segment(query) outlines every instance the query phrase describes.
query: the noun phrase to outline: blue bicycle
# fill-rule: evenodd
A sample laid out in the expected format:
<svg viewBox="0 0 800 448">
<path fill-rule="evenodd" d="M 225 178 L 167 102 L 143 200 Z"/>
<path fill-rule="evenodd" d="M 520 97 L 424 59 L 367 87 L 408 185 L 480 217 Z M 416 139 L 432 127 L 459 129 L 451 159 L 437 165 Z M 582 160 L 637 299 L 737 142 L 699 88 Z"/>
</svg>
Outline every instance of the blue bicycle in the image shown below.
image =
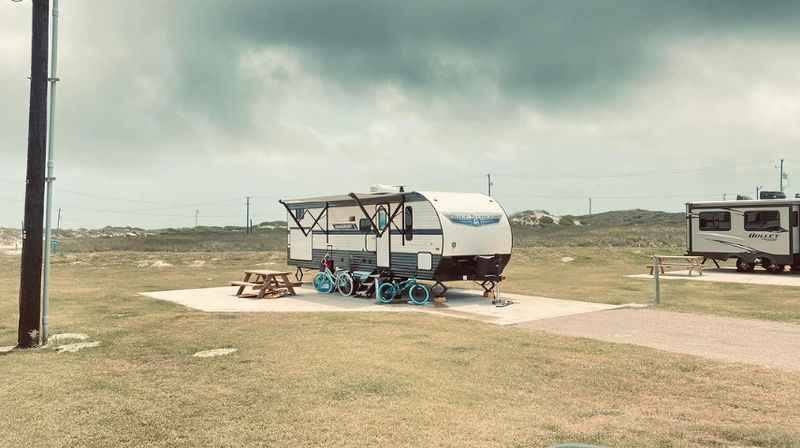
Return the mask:
<svg viewBox="0 0 800 448">
<path fill-rule="evenodd" d="M 393 302 L 396 297 L 405 293 L 409 298 L 408 303 L 416 305 L 424 305 L 430 301 L 430 291 L 426 286 L 418 283 L 415 278 L 410 278 L 400 282 L 393 280 L 381 282 L 376 293 L 376 298 L 379 303 L 387 304 Z"/>
<path fill-rule="evenodd" d="M 348 271 L 338 268 L 331 272 L 332 263 L 326 255 L 321 264 L 321 271 L 314 277 L 313 282 L 315 289 L 322 293 L 331 293 L 336 289 L 341 295 L 348 296 L 353 294 L 355 285 L 353 278 Z"/>
</svg>

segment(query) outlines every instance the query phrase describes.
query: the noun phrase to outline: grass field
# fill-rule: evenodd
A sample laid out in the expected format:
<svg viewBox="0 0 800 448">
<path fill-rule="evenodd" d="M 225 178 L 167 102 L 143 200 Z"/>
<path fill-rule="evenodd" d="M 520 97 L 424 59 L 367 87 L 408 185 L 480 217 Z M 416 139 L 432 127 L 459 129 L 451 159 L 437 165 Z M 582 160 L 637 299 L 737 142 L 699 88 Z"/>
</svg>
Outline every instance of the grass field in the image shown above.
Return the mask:
<svg viewBox="0 0 800 448">
<path fill-rule="evenodd" d="M 55 259 L 51 325 L 54 332 L 85 332 L 102 345 L 69 355 L 43 349 L 0 356 L 0 420 L 0 446 L 164 447 L 181 446 L 543 446 L 554 442 L 579 441 L 618 446 L 800 446 L 800 400 L 800 378 L 795 374 L 743 365 L 719 363 L 637 347 L 563 337 L 463 320 L 413 314 L 208 314 L 136 296 L 139 291 L 221 285 L 240 276 L 243 268 L 261 264 L 269 269 L 283 265 L 285 253 L 226 252 L 222 253 L 104 252 L 75 254 Z M 574 248 L 518 249 L 509 272 L 511 280 L 505 290 L 609 302 L 648 301 L 650 283 L 622 278 L 623 271 L 639 272 L 648 252 L 642 249 Z M 665 308 L 797 321 L 800 304 L 790 296 L 765 302 L 764 288 L 681 283 L 665 285 Z M 0 257 L 0 346 L 15 342 L 19 257 Z M 231 346 L 240 350 L 229 357 L 201 359 L 190 357 L 197 350 Z M 576 258 L 563 264 L 563 256 Z"/>
</svg>

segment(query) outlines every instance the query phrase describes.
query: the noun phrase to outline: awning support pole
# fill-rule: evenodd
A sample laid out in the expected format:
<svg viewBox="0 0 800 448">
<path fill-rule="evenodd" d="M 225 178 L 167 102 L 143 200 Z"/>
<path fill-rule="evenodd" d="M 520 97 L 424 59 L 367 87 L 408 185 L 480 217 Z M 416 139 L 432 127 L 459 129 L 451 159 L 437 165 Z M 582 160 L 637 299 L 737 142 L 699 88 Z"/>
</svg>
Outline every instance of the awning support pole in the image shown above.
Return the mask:
<svg viewBox="0 0 800 448">
<path fill-rule="evenodd" d="M 372 218 L 367 211 L 360 200 L 355 193 L 350 193 L 349 196 L 355 200 L 362 212 L 365 218 L 369 220 L 372 228 L 376 236 L 381 236 L 381 232 L 379 231 Z"/>
<path fill-rule="evenodd" d="M 296 217 L 292 210 L 289 207 L 283 200 L 279 200 L 278 202 L 283 205 L 286 209 L 289 215 L 301 231 L 302 232 L 304 236 L 308 236 L 308 234 L 305 229 Z"/>
</svg>

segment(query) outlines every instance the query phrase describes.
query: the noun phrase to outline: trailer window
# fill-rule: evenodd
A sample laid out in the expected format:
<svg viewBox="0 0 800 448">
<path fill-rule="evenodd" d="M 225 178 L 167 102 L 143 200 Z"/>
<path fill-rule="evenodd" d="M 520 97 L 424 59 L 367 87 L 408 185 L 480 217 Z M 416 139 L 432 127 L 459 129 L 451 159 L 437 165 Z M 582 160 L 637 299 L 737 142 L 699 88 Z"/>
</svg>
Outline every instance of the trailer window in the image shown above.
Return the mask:
<svg viewBox="0 0 800 448">
<path fill-rule="evenodd" d="M 388 224 L 388 215 L 385 209 L 382 208 L 378 210 L 377 218 L 378 218 L 378 229 L 381 233 L 385 229 Z"/>
<path fill-rule="evenodd" d="M 366 218 L 361 218 L 359 221 L 359 231 L 364 232 L 370 232 L 371 228 L 370 219 Z"/>
<path fill-rule="evenodd" d="M 413 211 L 412 207 L 407 206 L 404 210 L 404 232 L 406 240 L 413 240 Z"/>
<path fill-rule="evenodd" d="M 295 210 L 295 216 L 298 221 L 301 221 L 304 217 L 305 213 L 305 209 L 303 208 L 298 208 L 296 209 Z"/>
<path fill-rule="evenodd" d="M 746 211 L 744 215 L 744 226 L 746 231 L 769 231 L 780 230 L 781 228 L 780 216 L 779 211 L 775 210 L 769 211 Z"/>
<path fill-rule="evenodd" d="M 727 231 L 731 230 L 731 216 L 729 212 L 699 212 L 699 227 L 701 231 Z"/>
</svg>

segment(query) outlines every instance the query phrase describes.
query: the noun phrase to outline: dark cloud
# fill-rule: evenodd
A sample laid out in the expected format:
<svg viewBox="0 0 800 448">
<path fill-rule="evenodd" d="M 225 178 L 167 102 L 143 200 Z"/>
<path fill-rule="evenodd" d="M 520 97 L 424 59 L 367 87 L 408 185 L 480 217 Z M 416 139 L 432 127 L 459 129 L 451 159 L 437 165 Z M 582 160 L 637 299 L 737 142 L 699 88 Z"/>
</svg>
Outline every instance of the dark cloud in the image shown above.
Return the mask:
<svg viewBox="0 0 800 448">
<path fill-rule="evenodd" d="M 325 189 L 329 172 L 341 173 L 355 190 L 371 181 L 386 183 L 386 167 L 414 164 L 416 183 L 441 187 L 443 173 L 487 169 L 491 166 L 514 172 L 533 166 L 546 173 L 551 165 L 572 164 L 576 170 L 619 170 L 615 157 L 643 167 L 661 153 L 665 165 L 673 151 L 689 153 L 701 145 L 708 158 L 750 152 L 759 144 L 777 152 L 783 147 L 796 147 L 797 106 L 794 58 L 800 14 L 800 2 L 669 0 L 436 1 L 338 0 L 150 0 L 146 1 L 62 1 L 61 32 L 61 78 L 56 129 L 59 179 L 78 191 L 120 185 L 122 197 L 134 193 L 146 198 L 180 190 L 182 201 L 200 183 L 203 189 L 236 192 L 270 183 L 276 192 L 297 184 L 310 194 Z M 0 97 L 9 113 L 0 125 L 0 177 L 17 176 L 26 141 L 29 2 L 5 3 L 0 15 Z M 407 183 L 412 175 L 398 169 L 391 182 Z M 478 174 L 465 189 L 483 186 Z M 298 159 L 303 163 L 305 178 L 297 179 Z M 702 54 L 718 48 L 724 54 Z"/>
<path fill-rule="evenodd" d="M 775 32 L 777 27 L 792 30 L 800 14 L 799 2 L 701 1 L 473 1 L 335 1 L 299 0 L 288 2 L 241 1 L 222 3 L 210 0 L 193 9 L 197 16 L 181 31 L 211 42 L 232 41 L 230 49 L 282 45 L 297 49 L 307 64 L 323 77 L 332 78 L 345 85 L 358 89 L 392 81 L 427 94 L 457 93 L 478 81 L 493 80 L 501 91 L 551 107 L 560 107 L 565 103 L 592 103 L 620 94 L 631 81 L 658 67 L 657 45 L 666 40 L 722 32 L 732 29 Z"/>
</svg>

